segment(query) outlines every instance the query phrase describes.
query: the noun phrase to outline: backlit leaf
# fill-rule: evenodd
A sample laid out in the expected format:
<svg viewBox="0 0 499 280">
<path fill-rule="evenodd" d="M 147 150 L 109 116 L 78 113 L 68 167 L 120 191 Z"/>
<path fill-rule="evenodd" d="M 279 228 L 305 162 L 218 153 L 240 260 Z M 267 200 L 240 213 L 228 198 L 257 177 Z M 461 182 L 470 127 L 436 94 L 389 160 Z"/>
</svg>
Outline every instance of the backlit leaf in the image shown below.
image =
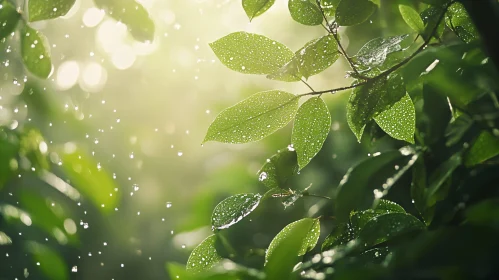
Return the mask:
<svg viewBox="0 0 499 280">
<path fill-rule="evenodd" d="M 337 22 L 340 26 L 351 26 L 359 24 L 365 21 L 373 14 L 376 9 L 376 5 L 368 0 L 341 0 L 336 10 L 335 18 Z"/>
<path fill-rule="evenodd" d="M 406 34 L 404 35 L 387 37 L 383 38 L 383 37 L 373 39 L 364 45 L 353 58 L 357 62 L 366 67 L 371 66 L 377 66 L 382 64 L 386 59 L 388 54 L 402 50 L 400 43 L 406 39 L 410 35 Z"/>
<path fill-rule="evenodd" d="M 260 194 L 238 194 L 225 199 L 217 205 L 213 211 L 211 221 L 212 219 L 212 228 L 217 229 L 224 229 L 229 227 L 235 224 L 254 211 L 259 204 L 262 197 Z"/>
<path fill-rule="evenodd" d="M 28 5 L 29 21 L 35 21 L 51 19 L 66 15 L 73 6 L 77 0 L 53 0 L 49 1 L 45 0 L 29 0 Z"/>
<path fill-rule="evenodd" d="M 48 279 L 61 280 L 69 279 L 69 269 L 63 258 L 59 254 L 58 252 L 45 245 L 35 242 L 29 242 L 26 247 L 31 254 L 33 258 L 33 263 L 35 263 L 37 268 L 42 271 L 42 272 Z"/>
<path fill-rule="evenodd" d="M 406 213 L 404 209 L 399 205 L 391 201 L 381 199 L 376 207 L 372 209 L 362 210 L 364 211 L 351 212 L 350 216 L 351 230 L 357 236 L 359 233 L 370 220 L 382 215 L 390 213 Z"/>
<path fill-rule="evenodd" d="M 217 252 L 215 245 L 217 239 L 217 235 L 211 235 L 202 241 L 191 253 L 187 261 L 186 270 L 190 272 L 197 273 L 202 272 L 208 270 L 213 267 L 223 259 Z"/>
<path fill-rule="evenodd" d="M 258 172 L 259 181 L 269 188 L 286 188 L 286 183 L 289 178 L 297 174 L 299 170 L 296 151 L 292 149 L 285 149 L 281 151 L 269 158 L 263 166 Z"/>
<path fill-rule="evenodd" d="M 230 69 L 246 74 L 270 74 L 276 71 L 294 57 L 294 53 L 285 46 L 278 42 L 261 35 L 244 32 L 234 32 L 210 44 L 213 51 L 222 63 Z"/>
<path fill-rule="evenodd" d="M 22 15 L 18 13 L 16 9 L 9 1 L 5 0 L 0 2 L 0 40 L 1 40 L 11 34 L 14 30 L 17 25 L 18 22 Z"/>
<path fill-rule="evenodd" d="M 477 138 L 473 143 L 465 158 L 465 166 L 472 166 L 483 162 L 498 155 L 499 155 L 499 138 L 493 135 L 487 131 L 483 131 Z"/>
<path fill-rule="evenodd" d="M 387 134 L 396 139 L 406 141 L 410 143 L 414 143 L 415 123 L 416 125 L 415 107 L 410 97 L 407 93 L 404 97 L 398 101 L 390 108 L 382 112 L 374 118 L 376 122 Z"/>
<path fill-rule="evenodd" d="M 268 10 L 275 2 L 275 0 L 243 0 L 242 3 L 243 8 L 247 15 L 250 20 L 250 21 L 254 18 L 262 14 Z"/>
<path fill-rule="evenodd" d="M 45 37 L 42 33 L 32 28 L 27 25 L 25 25 L 21 33 L 21 53 L 23 60 L 24 64 L 29 71 L 35 75 L 41 78 L 48 78 L 52 71 L 52 66 L 49 46 Z"/>
<path fill-rule="evenodd" d="M 286 125 L 293 119 L 298 108 L 298 97 L 290 93 L 276 90 L 272 90 L 255 94 L 231 107 L 227 108 L 219 114 L 210 126 L 203 142 L 211 141 L 215 141 L 234 144 L 252 142 L 260 140 L 273 133 Z"/>
<path fill-rule="evenodd" d="M 0 246 L 3 246 L 12 244 L 12 239 L 5 233 L 1 231 L 0 232 Z"/>
<path fill-rule="evenodd" d="M 323 100 L 319 97 L 315 97 L 308 100 L 300 106 L 296 115 L 295 121 L 292 134 L 292 143 L 297 154 L 299 167 L 301 169 L 307 165 L 311 160 L 321 149 L 329 133 L 331 124 L 331 117 L 328 109 Z"/>
<path fill-rule="evenodd" d="M 456 2 L 451 5 L 447 11 L 445 18 L 445 21 L 448 27 L 453 30 L 460 39 L 467 43 L 471 42 L 478 39 L 479 37 L 478 31 L 476 29 L 463 4 Z"/>
<path fill-rule="evenodd" d="M 319 8 L 315 3 L 310 0 L 288 0 L 288 8 L 293 19 L 298 22 L 305 25 L 310 25 L 312 26 L 321 24 L 323 21 L 323 16 Z"/>
<path fill-rule="evenodd" d="M 423 21 L 418 12 L 411 7 L 406 5 L 399 5 L 399 10 L 401 15 L 404 20 L 414 31 L 418 32 L 418 34 L 422 34 L 423 33 L 425 28 L 424 25 Z"/>
<path fill-rule="evenodd" d="M 334 17 L 335 15 L 335 13 L 339 3 L 342 0 L 320 0 L 320 4 L 322 9 L 326 15 L 326 16 L 330 17 Z"/>
</svg>

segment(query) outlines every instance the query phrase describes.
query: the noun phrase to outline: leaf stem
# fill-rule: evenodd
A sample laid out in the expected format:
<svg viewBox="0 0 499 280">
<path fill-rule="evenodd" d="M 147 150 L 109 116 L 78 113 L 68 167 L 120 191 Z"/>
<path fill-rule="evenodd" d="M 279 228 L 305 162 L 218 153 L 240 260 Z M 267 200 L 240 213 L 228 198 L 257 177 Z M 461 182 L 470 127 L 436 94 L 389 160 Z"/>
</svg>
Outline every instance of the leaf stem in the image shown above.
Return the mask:
<svg viewBox="0 0 499 280">
<path fill-rule="evenodd" d="M 304 83 L 312 92 L 316 92 L 315 91 L 302 77 L 301 82 Z"/>
<path fill-rule="evenodd" d="M 332 200 L 332 198 L 325 196 L 313 194 L 305 193 L 303 194 L 304 198 L 305 196 L 312 197 L 321 198 L 329 200 Z"/>
</svg>

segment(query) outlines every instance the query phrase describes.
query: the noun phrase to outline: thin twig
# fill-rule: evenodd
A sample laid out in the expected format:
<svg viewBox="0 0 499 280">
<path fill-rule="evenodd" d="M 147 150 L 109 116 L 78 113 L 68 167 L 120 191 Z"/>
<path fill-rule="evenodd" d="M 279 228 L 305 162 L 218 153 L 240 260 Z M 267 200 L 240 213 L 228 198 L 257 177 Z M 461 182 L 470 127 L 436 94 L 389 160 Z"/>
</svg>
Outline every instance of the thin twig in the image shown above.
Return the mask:
<svg viewBox="0 0 499 280">
<path fill-rule="evenodd" d="M 315 91 L 302 77 L 301 82 L 304 83 L 312 92 L 316 92 Z"/>
<path fill-rule="evenodd" d="M 303 196 L 313 197 L 326 199 L 331 200 L 332 200 L 332 198 L 325 196 L 313 194 L 307 194 Z"/>
<path fill-rule="evenodd" d="M 367 84 L 368 83 L 367 81 L 365 82 L 359 83 L 354 85 L 332 89 L 321 91 L 315 91 L 302 94 L 298 95 L 299 97 L 311 95 L 319 95 L 327 93 L 335 94 L 334 93 L 346 90 L 351 89 Z"/>
</svg>

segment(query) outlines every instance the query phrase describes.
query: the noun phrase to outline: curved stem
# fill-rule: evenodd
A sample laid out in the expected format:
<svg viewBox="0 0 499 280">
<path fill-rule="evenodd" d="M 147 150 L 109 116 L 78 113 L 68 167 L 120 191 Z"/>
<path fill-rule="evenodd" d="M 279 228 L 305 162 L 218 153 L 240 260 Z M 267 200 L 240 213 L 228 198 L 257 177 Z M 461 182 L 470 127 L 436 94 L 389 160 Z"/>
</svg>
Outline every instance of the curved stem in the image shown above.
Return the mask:
<svg viewBox="0 0 499 280">
<path fill-rule="evenodd" d="M 303 194 L 304 198 L 305 196 L 312 197 L 321 198 L 329 200 L 332 200 L 332 198 L 325 196 L 313 194 Z"/>
</svg>

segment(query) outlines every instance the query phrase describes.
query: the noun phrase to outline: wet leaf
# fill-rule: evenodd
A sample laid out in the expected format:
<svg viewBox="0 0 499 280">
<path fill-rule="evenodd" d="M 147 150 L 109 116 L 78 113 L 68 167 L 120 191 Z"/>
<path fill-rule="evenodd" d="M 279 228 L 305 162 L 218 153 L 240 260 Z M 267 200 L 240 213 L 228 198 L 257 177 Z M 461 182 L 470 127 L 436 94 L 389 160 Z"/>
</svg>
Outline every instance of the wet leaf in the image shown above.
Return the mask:
<svg viewBox="0 0 499 280">
<path fill-rule="evenodd" d="M 254 18 L 262 14 L 267 11 L 270 7 L 272 7 L 275 2 L 275 0 L 243 0 L 242 3 L 243 8 L 250 21 Z"/>
<path fill-rule="evenodd" d="M 436 168 L 431 175 L 429 179 L 429 184 L 428 188 L 426 192 L 426 203 L 427 207 L 433 206 L 439 200 L 439 193 L 456 168 L 460 166 L 462 162 L 462 158 L 460 153 L 455 153 L 457 154 L 452 155 L 449 159 Z"/>
<path fill-rule="evenodd" d="M 414 137 L 416 121 L 415 108 L 410 96 L 406 93 L 404 97 L 398 101 L 390 108 L 382 112 L 374 118 L 376 122 L 387 134 L 396 139 L 406 141 L 410 143 L 414 143 Z"/>
<path fill-rule="evenodd" d="M 322 9 L 326 15 L 326 16 L 330 17 L 334 17 L 339 3 L 342 0 L 320 0 L 320 4 Z"/>
<path fill-rule="evenodd" d="M 357 262 L 362 263 L 367 265 L 372 264 L 382 264 L 385 260 L 385 258 L 389 255 L 391 251 L 390 251 L 389 247 L 378 247 L 380 248 L 375 248 L 367 250 L 355 257 Z"/>
<path fill-rule="evenodd" d="M 286 125 L 293 119 L 298 108 L 298 97 L 290 93 L 276 90 L 272 90 L 255 94 L 231 107 L 227 108 L 219 114 L 210 126 L 203 142 L 214 141 L 236 144 L 252 142 L 260 140 L 273 133 Z"/>
<path fill-rule="evenodd" d="M 40 32 L 32 28 L 27 25 L 25 25 L 21 33 L 21 53 L 23 60 L 24 64 L 29 71 L 33 74 L 41 78 L 48 78 L 52 71 L 52 66 L 49 46 L 46 37 Z"/>
<path fill-rule="evenodd" d="M 118 187 L 110 175 L 106 170 L 101 168 L 97 162 L 82 151 L 77 149 L 73 143 L 67 143 L 62 151 L 58 153 L 62 162 L 62 169 L 70 180 L 70 183 L 75 187 L 100 210 L 105 213 L 111 213 L 119 202 L 120 193 L 114 190 Z"/>
<path fill-rule="evenodd" d="M 296 151 L 300 169 L 304 168 L 321 149 L 329 133 L 331 125 L 331 117 L 327 106 L 320 97 L 315 97 L 308 100 L 300 106 L 296 115 L 295 121 L 292 134 L 292 140 L 293 147 Z"/>
<path fill-rule="evenodd" d="M 270 244 L 266 252 L 265 258 L 265 262 L 267 265 L 278 247 L 282 246 L 287 238 L 291 235 L 296 234 L 297 231 L 304 231 L 308 233 L 299 241 L 300 248 L 297 252 L 297 256 L 301 256 L 313 249 L 316 245 L 320 235 L 320 223 L 318 219 L 306 218 L 290 223 L 278 233 L 274 238 Z"/>
<path fill-rule="evenodd" d="M 326 251 L 335 247 L 342 245 L 344 245 L 354 238 L 353 232 L 348 223 L 340 223 L 336 225 L 333 228 L 332 232 L 327 236 L 322 245 L 321 249 L 322 251 Z"/>
<path fill-rule="evenodd" d="M 309 42 L 302 48 L 296 52 L 292 60 L 288 62 L 277 71 L 267 76 L 270 79 L 289 82 L 300 81 L 301 77 L 309 78 L 309 77 L 317 74 L 327 69 L 336 62 L 340 55 L 336 41 L 332 35 L 327 35 Z"/>
<path fill-rule="evenodd" d="M 430 6 L 429 8 L 424 10 L 420 15 L 425 25 L 424 33 L 423 31 L 422 35 L 423 39 L 427 39 L 433 32 L 437 23 L 441 18 L 443 12 L 443 8 L 440 6 L 438 7 L 434 6 Z M 440 39 L 442 37 L 445 27 L 445 22 L 441 20 L 433 37 Z"/>
<path fill-rule="evenodd" d="M 217 239 L 217 235 L 211 235 L 202 241 L 191 253 L 187 261 L 186 270 L 190 272 L 197 273 L 203 272 L 212 268 L 219 262 L 223 259 L 217 252 L 215 245 Z"/>
<path fill-rule="evenodd" d="M 376 38 L 371 40 L 363 46 L 353 58 L 357 62 L 361 64 L 366 67 L 382 65 L 386 59 L 388 54 L 402 50 L 400 43 L 410 36 L 406 34 L 398 36 L 384 37 Z"/>
<path fill-rule="evenodd" d="M 22 15 L 17 12 L 15 8 L 9 1 L 5 0 L 0 2 L 0 41 L 12 33 L 15 29 Z"/>
<path fill-rule="evenodd" d="M 292 18 L 296 21 L 302 24 L 312 26 L 321 24 L 324 21 L 323 16 L 319 8 L 315 3 L 310 0 L 288 0 L 288 8 L 290 12 Z"/>
<path fill-rule="evenodd" d="M 94 2 L 98 8 L 103 9 L 110 16 L 116 20 L 126 25 L 130 33 L 136 40 L 144 42 L 154 40 L 155 26 L 147 11 L 140 3 L 133 0 L 94 0 Z"/>
<path fill-rule="evenodd" d="M 456 2 L 451 5 L 447 11 L 445 18 L 446 25 L 452 30 L 453 30 L 460 39 L 467 43 L 477 40 L 479 37 L 478 31 L 476 29 L 463 4 Z"/>
<path fill-rule="evenodd" d="M 217 229 L 223 229 L 228 228 L 233 225 L 237 223 L 256 209 L 259 204 L 262 197 L 260 194 L 238 194 L 225 199 L 217 205 L 213 211 L 211 221 L 212 219 L 212 228 Z"/>
<path fill-rule="evenodd" d="M 335 16 L 337 23 L 341 26 L 351 26 L 359 24 L 365 21 L 373 14 L 376 9 L 376 5 L 368 0 L 342 0 L 338 5 L 336 11 Z"/>
<path fill-rule="evenodd" d="M 73 6 L 77 0 L 49 0 L 51 1 L 43 0 L 28 0 L 28 8 L 29 22 L 52 19 L 62 16 L 66 15 Z"/>
<path fill-rule="evenodd" d="M 32 255 L 33 259 L 33 263 L 35 263 L 37 268 L 49 279 L 60 280 L 69 279 L 69 269 L 64 259 L 60 256 L 58 252 L 45 245 L 35 242 L 29 242 L 26 244 L 26 248 Z"/>
<path fill-rule="evenodd" d="M 223 64 L 232 70 L 246 74 L 270 74 L 276 71 L 294 57 L 294 53 L 282 44 L 278 42 L 261 35 L 244 32 L 234 32 L 210 44 L 211 49 Z"/>
<path fill-rule="evenodd" d="M 412 232 L 426 229 L 425 225 L 415 217 L 406 213 L 389 213 L 387 214 L 381 215 L 370 220 L 364 226 L 359 233 L 359 239 L 365 243 L 365 247 L 370 247 L 384 242 L 394 238 L 395 237 Z"/>
<path fill-rule="evenodd" d="M 401 15 L 404 20 L 414 31 L 418 32 L 418 34 L 422 34 L 424 32 L 425 28 L 423 21 L 418 12 L 411 7 L 406 5 L 399 5 L 399 10 Z"/>
<path fill-rule="evenodd" d="M 487 160 L 499 155 L 499 138 L 493 135 L 487 131 L 483 131 L 477 138 L 473 143 L 465 158 L 465 165 L 469 167 L 482 163 Z"/>
<path fill-rule="evenodd" d="M 295 151 L 288 149 L 284 149 L 271 157 L 263 166 L 258 172 L 259 181 L 269 188 L 286 188 L 286 184 L 289 178 L 297 174 L 299 170 L 297 159 L 297 155 Z"/>
<path fill-rule="evenodd" d="M 470 129 L 474 122 L 469 116 L 464 114 L 460 116 L 448 125 L 446 130 L 445 135 L 447 139 L 446 144 L 446 146 L 451 146 L 458 143 L 469 129 Z"/>
<path fill-rule="evenodd" d="M 404 209 L 399 205 L 391 201 L 381 199 L 376 207 L 372 209 L 364 210 L 363 211 L 351 212 L 350 217 L 351 229 L 356 237 L 359 233 L 370 220 L 379 216 L 384 215 L 390 213 L 406 213 Z"/>
</svg>

